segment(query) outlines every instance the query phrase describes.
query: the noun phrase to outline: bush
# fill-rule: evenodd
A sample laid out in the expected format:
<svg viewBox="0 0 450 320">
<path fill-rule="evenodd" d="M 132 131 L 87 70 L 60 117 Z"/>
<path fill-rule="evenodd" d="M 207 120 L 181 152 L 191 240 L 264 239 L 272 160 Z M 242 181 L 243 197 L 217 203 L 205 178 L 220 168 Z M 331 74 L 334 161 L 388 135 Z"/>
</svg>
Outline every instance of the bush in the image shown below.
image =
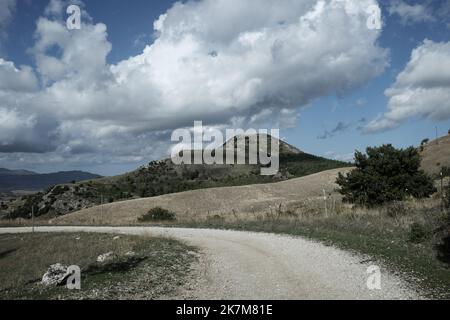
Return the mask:
<svg viewBox="0 0 450 320">
<path fill-rule="evenodd" d="M 416 243 L 420 243 L 427 239 L 428 235 L 428 233 L 427 231 L 421 224 L 417 223 L 413 223 L 411 226 L 409 236 L 409 240 L 412 242 Z"/>
<path fill-rule="evenodd" d="M 176 216 L 175 213 L 159 207 L 155 207 L 150 210 L 145 214 L 139 218 L 138 219 L 139 222 L 162 221 L 172 221 L 176 220 Z"/>
<path fill-rule="evenodd" d="M 450 185 L 448 185 L 445 190 L 444 199 L 444 204 L 446 208 L 446 209 L 450 210 Z"/>
<path fill-rule="evenodd" d="M 390 203 L 385 206 L 386 213 L 389 217 L 394 218 L 398 217 L 399 216 L 404 216 L 408 212 L 406 207 L 404 203 L 399 201 L 395 201 Z"/>
<path fill-rule="evenodd" d="M 395 201 L 400 201 L 409 196 L 420 198 L 428 197 L 436 191 L 431 178 L 420 170 L 421 159 L 418 150 L 412 147 L 405 149 L 397 149 L 390 145 L 382 145 L 384 146 L 366 149 L 367 155 L 357 151 L 355 153 L 355 163 L 356 169 L 352 171 L 346 176 L 339 174 L 336 182 L 340 187 L 339 191 L 344 197 L 344 201 L 371 207 Z"/>
</svg>

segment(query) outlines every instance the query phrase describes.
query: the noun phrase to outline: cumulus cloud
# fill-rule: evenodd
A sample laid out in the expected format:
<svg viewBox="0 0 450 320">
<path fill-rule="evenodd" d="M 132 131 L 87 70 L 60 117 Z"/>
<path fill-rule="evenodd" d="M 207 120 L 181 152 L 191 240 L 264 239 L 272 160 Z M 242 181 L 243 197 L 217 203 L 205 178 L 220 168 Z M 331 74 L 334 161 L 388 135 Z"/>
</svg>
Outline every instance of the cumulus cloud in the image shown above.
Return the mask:
<svg viewBox="0 0 450 320">
<path fill-rule="evenodd" d="M 400 17 L 400 22 L 406 25 L 421 22 L 430 22 L 435 20 L 432 10 L 425 4 L 417 4 L 411 5 L 406 2 L 402 0 L 396 0 L 391 2 L 388 8 L 388 11 L 391 16 L 396 15 Z"/>
<path fill-rule="evenodd" d="M 450 119 L 450 42 L 436 43 L 427 39 L 421 45 L 412 52 L 411 58 L 406 67 L 397 77 L 395 84 L 384 93 L 389 99 L 388 106 L 388 110 L 385 114 L 370 122 L 364 129 L 365 133 L 370 133 L 392 129 L 397 127 L 403 122 L 412 117 L 419 116 L 433 120 L 438 121 Z"/>
<path fill-rule="evenodd" d="M 54 138 L 55 134 L 52 130 L 54 129 L 56 124 L 52 118 L 47 116 L 33 115 L 28 115 L 21 113 L 15 109 L 8 109 L 0 107 L 0 135 L 2 138 L 0 141 L 0 153 L 26 152 L 27 153 L 44 153 L 52 150 L 56 147 Z"/>
<path fill-rule="evenodd" d="M 17 110 L 17 117 L 35 117 L 26 124 L 33 127 L 43 115 L 51 115 L 54 120 L 49 126 L 52 142 L 43 145 L 54 146 L 53 152 L 76 154 L 108 152 L 112 158 L 132 156 L 147 158 L 162 150 L 163 138 L 168 148 L 169 130 L 192 125 L 194 120 L 202 120 L 205 125 L 216 126 L 239 124 L 243 127 L 258 123 L 273 123 L 284 126 L 292 126 L 301 109 L 315 99 L 325 95 L 340 94 L 359 86 L 383 72 L 387 64 L 388 51 L 378 46 L 379 30 L 367 29 L 368 6 L 376 4 L 376 0 L 280 1 L 250 0 L 211 0 L 178 2 L 154 23 L 155 40 L 147 45 L 142 53 L 113 65 L 108 64 L 107 57 L 112 48 L 107 38 L 107 27 L 101 23 L 93 23 L 91 19 L 83 19 L 82 30 L 67 30 L 59 14 L 64 7 L 61 1 L 52 0 L 43 17 L 37 21 L 36 42 L 32 49 L 37 65 L 36 73 L 42 81 L 42 89 L 18 98 L 11 89 L 0 97 L 0 106 L 11 112 Z M 32 71 L 24 67 L 20 69 L 14 67 L 17 72 L 29 72 L 32 79 Z M 10 131 L 10 137 L 18 137 Z"/>
<path fill-rule="evenodd" d="M 31 91 L 37 89 L 38 82 L 36 77 L 32 69 L 28 66 L 24 66 L 19 69 L 17 69 L 13 62 L 7 61 L 1 58 L 0 59 L 0 91 Z"/>
</svg>

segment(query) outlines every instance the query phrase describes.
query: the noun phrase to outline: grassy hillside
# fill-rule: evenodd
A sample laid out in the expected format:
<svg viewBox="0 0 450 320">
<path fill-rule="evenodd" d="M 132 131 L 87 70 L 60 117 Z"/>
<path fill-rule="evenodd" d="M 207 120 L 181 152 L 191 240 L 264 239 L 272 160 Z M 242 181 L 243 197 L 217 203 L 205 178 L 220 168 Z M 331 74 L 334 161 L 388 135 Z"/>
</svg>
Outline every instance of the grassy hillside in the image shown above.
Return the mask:
<svg viewBox="0 0 450 320">
<path fill-rule="evenodd" d="M 260 172 L 261 166 L 248 164 L 240 165 L 174 165 L 170 159 L 152 162 L 147 165 L 127 174 L 53 187 L 42 193 L 27 197 L 22 200 L 23 204 L 8 215 L 13 218 L 22 217 L 28 217 L 33 204 L 36 208 L 36 216 L 47 215 L 52 216 L 65 214 L 94 206 L 103 203 L 109 203 L 131 199 L 152 197 L 192 190 L 217 187 L 238 186 L 254 184 L 261 184 L 282 181 L 331 169 L 351 166 L 347 163 L 323 158 L 305 153 L 286 143 L 280 141 L 280 169 L 278 174 L 274 176 L 262 176 Z M 222 148 L 232 148 L 236 149 L 240 146 L 235 138 L 234 143 L 227 142 Z"/>
<path fill-rule="evenodd" d="M 429 174 L 434 175 L 438 175 L 444 167 L 450 168 L 450 134 L 440 138 L 436 140 L 431 141 L 425 144 L 420 148 L 421 152 L 422 160 L 422 169 L 426 171 Z"/>
<path fill-rule="evenodd" d="M 337 186 L 335 182 L 338 172 L 347 173 L 351 168 L 342 168 L 322 172 L 303 177 L 275 183 L 219 188 L 213 188 L 206 190 L 195 190 L 179 193 L 147 198 L 129 200 L 92 207 L 58 218 L 52 222 L 70 225 L 103 225 L 122 225 L 137 223 L 139 218 L 152 208 L 161 207 L 176 213 L 177 222 L 203 221 L 217 218 L 221 220 L 237 219 L 236 217 L 246 218 L 258 216 L 262 217 L 269 212 L 274 214 L 281 209 L 286 211 L 299 212 L 308 211 L 312 209 L 323 210 L 324 203 L 323 196 L 324 189 L 328 196 L 328 205 L 332 207 L 339 202 L 340 195 L 335 192 Z"/>
</svg>

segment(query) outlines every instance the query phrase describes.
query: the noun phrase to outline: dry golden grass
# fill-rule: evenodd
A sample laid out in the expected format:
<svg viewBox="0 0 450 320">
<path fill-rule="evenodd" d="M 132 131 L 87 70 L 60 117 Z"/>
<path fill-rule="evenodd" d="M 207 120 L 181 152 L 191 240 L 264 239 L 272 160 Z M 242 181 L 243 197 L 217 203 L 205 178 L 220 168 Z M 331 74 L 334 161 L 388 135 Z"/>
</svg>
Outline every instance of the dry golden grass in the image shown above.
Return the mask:
<svg viewBox="0 0 450 320">
<path fill-rule="evenodd" d="M 445 135 L 447 136 L 442 137 L 437 140 L 431 141 L 425 145 L 423 151 L 421 152 L 422 160 L 422 169 L 428 173 L 434 175 L 439 174 L 442 167 L 450 167 L 450 135 Z"/>
<path fill-rule="evenodd" d="M 220 215 L 226 219 L 232 219 L 238 217 L 252 216 L 272 210 L 278 209 L 280 205 L 285 209 L 291 209 L 314 206 L 320 207 L 323 203 L 323 189 L 328 194 L 332 194 L 335 199 L 341 199 L 335 191 L 337 187 L 335 180 L 339 172 L 348 172 L 352 168 L 342 168 L 323 172 L 304 177 L 276 183 L 268 184 L 195 190 L 181 193 L 165 195 L 157 197 L 132 200 L 108 204 L 87 209 L 58 218 L 49 222 L 53 224 L 80 225 L 124 225 L 137 223 L 138 218 L 154 207 L 161 207 L 176 213 L 178 221 L 186 221 L 204 219 Z"/>
</svg>

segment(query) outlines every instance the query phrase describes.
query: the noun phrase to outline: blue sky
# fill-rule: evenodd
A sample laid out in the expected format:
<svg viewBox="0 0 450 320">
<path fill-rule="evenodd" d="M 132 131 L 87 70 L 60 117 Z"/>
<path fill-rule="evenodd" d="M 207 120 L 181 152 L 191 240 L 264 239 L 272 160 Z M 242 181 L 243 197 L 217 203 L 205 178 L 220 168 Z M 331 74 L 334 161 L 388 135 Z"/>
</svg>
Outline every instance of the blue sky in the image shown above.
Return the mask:
<svg viewBox="0 0 450 320">
<path fill-rule="evenodd" d="M 383 25 L 381 31 L 349 30 L 339 27 L 346 21 L 332 15 L 334 8 L 328 0 L 319 15 L 308 17 L 318 30 L 315 37 L 336 40 L 337 53 L 319 46 L 328 46 L 326 41 L 314 48 L 318 55 L 309 54 L 302 38 L 298 50 L 300 59 L 274 64 L 266 69 L 263 63 L 232 73 L 236 59 L 252 54 L 251 62 L 264 57 L 265 44 L 255 45 L 250 51 L 236 51 L 236 43 L 230 44 L 244 34 L 266 33 L 267 39 L 283 38 L 296 27 L 303 31 L 304 25 L 296 26 L 299 17 L 314 9 L 316 0 L 305 1 L 312 4 L 285 10 L 292 3 L 288 0 L 271 8 L 264 2 L 254 10 L 247 5 L 239 11 L 207 4 L 213 0 L 192 2 L 174 7 L 174 1 L 122 0 L 70 2 L 53 1 L 63 8 L 72 3 L 80 4 L 92 19 L 84 18 L 81 31 L 67 33 L 68 41 L 53 29 L 64 25 L 66 14 L 54 10 L 49 14 L 49 1 L 0 0 L 0 5 L 10 5 L 11 15 L 0 19 L 0 56 L 5 72 L 0 67 L 0 81 L 11 81 L 9 85 L 0 85 L 0 133 L 3 141 L 0 145 L 0 167 L 29 169 L 40 172 L 79 169 L 107 175 L 118 174 L 165 155 L 170 147 L 170 130 L 202 119 L 207 125 L 224 128 L 232 124 L 247 127 L 281 126 L 281 138 L 307 152 L 338 159 L 350 160 L 355 149 L 362 150 L 369 146 L 391 143 L 400 147 L 420 144 L 422 138 L 434 138 L 436 125 L 441 136 L 450 129 L 450 105 L 444 97 L 450 90 L 450 1 L 365 1 L 381 6 Z M 336 58 L 340 53 L 351 60 L 333 69 L 318 67 L 317 74 L 323 74 L 323 80 L 310 68 L 319 54 Z M 197 55 L 202 46 L 228 58 L 223 70 Z M 424 73 L 435 56 L 441 57 L 439 72 Z M 186 69 L 167 71 L 175 63 L 189 58 L 197 64 L 185 65 Z M 216 85 L 215 78 L 222 83 L 211 89 L 197 89 L 205 83 L 192 84 L 204 79 Z M 383 52 L 387 53 L 382 62 L 365 62 L 359 51 L 367 50 L 367 60 L 375 60 Z M 424 98 L 404 102 L 401 98 L 410 92 Z M 327 25 L 336 23 L 336 35 L 330 37 Z M 286 88 L 278 88 L 278 79 L 282 79 L 286 71 Z M 70 105 L 76 91 L 82 106 Z M 101 95 L 92 92 L 109 86 L 111 91 Z M 190 70 L 205 71 L 204 78 L 197 78 Z M 135 85 L 121 86 L 122 76 Z M 154 21 L 161 21 L 165 27 L 157 31 Z M 16 82 L 8 73 L 23 74 Z M 284 18 L 275 26 L 265 21 Z M 172 57 L 174 51 L 187 53 L 182 57 Z M 340 77 L 350 83 L 347 87 L 338 83 Z M 298 68 L 298 74 L 305 74 L 305 82 L 292 71 Z M 287 47 L 297 49 L 296 44 L 285 40 Z M 423 84 L 424 78 L 429 83 L 440 83 L 433 87 Z M 264 17 L 274 11 L 281 13 L 275 17 Z M 80 70 L 72 68 L 73 63 L 81 62 Z M 311 89 L 306 82 L 315 84 L 319 89 Z M 393 89 L 395 93 L 386 96 L 386 89 Z M 85 48 L 70 55 L 70 51 L 80 47 Z M 410 60 L 415 49 L 418 59 Z M 328 74 L 337 81 L 331 82 L 326 79 Z M 104 23 L 106 30 L 94 28 Z M 6 61 L 14 66 L 6 70 Z M 237 91 L 238 85 L 248 91 Z M 262 114 L 262 121 L 253 121 Z M 135 94 L 131 98 L 124 91 Z M 396 80 L 401 73 L 403 81 Z M 225 27 L 227 20 L 232 26 Z M 71 48 L 70 41 L 77 44 Z"/>
</svg>

